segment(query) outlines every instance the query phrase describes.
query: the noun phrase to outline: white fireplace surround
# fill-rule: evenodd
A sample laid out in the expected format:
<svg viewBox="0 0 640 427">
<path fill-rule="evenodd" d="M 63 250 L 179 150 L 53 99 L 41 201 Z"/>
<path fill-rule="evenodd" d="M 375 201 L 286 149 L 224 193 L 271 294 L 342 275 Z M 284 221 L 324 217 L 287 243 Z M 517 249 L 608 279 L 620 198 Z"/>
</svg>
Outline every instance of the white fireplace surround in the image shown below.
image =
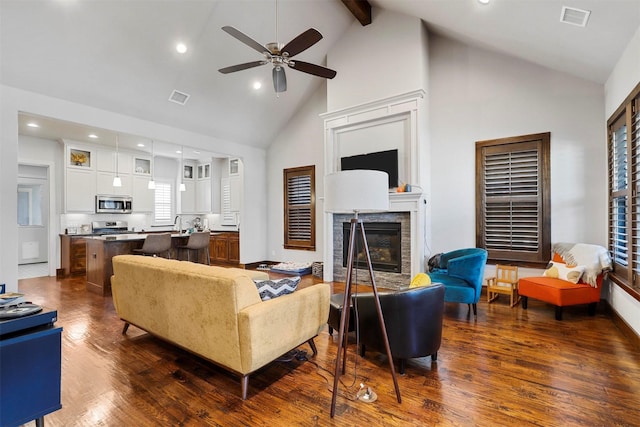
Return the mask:
<svg viewBox="0 0 640 427">
<path fill-rule="evenodd" d="M 411 247 L 411 277 L 424 270 L 425 243 L 426 231 L 425 223 L 426 201 L 423 196 L 421 164 L 425 164 L 426 153 L 420 151 L 424 146 L 426 115 L 424 109 L 425 92 L 420 90 L 336 111 L 323 114 L 325 134 L 325 174 L 339 171 L 340 157 L 394 149 L 398 149 L 399 182 L 411 184 L 411 192 L 397 193 L 390 190 L 389 212 L 406 212 L 410 213 Z M 334 255 L 333 214 L 324 213 L 324 224 L 323 281 L 333 281 L 333 259 Z"/>
</svg>

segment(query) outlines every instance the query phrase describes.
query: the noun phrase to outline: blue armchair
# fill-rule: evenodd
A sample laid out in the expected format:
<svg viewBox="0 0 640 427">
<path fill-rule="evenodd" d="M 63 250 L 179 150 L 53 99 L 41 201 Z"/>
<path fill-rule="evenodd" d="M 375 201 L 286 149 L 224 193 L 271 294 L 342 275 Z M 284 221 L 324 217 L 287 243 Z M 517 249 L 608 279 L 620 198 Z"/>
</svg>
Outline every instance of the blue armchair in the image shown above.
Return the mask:
<svg viewBox="0 0 640 427">
<path fill-rule="evenodd" d="M 445 287 L 445 302 L 450 302 L 465 303 L 473 307 L 474 316 L 477 316 L 477 302 L 479 301 L 481 293 L 485 266 L 488 254 L 485 249 L 477 248 L 458 249 L 457 250 L 442 254 L 440 259 L 439 268 L 435 268 L 432 272 L 428 273 L 432 282 L 442 283 Z"/>
</svg>

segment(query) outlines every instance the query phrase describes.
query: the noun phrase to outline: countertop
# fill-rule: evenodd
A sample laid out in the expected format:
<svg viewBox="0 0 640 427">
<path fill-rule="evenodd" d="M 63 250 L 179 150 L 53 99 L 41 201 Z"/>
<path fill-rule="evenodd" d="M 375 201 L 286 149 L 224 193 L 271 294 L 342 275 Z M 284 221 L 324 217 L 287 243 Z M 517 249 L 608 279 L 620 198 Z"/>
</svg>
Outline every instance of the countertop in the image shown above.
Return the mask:
<svg viewBox="0 0 640 427">
<path fill-rule="evenodd" d="M 146 239 L 148 234 L 144 233 L 132 233 L 130 234 L 118 234 L 102 235 L 86 236 L 87 239 L 106 241 L 129 241 L 142 240 Z M 171 238 L 188 237 L 190 233 L 181 233 L 183 234 L 176 233 L 172 233 Z"/>
<path fill-rule="evenodd" d="M 128 233 L 116 234 L 105 234 L 85 233 L 67 234 L 61 233 L 60 236 L 79 237 L 93 239 L 99 238 L 101 240 L 133 240 L 144 239 L 150 233 L 149 231 L 137 232 L 132 231 Z M 239 230 L 219 229 L 209 230 L 211 235 L 218 235 L 222 233 L 239 233 Z M 154 231 L 153 234 L 171 232 L 172 237 L 182 237 L 189 236 L 190 233 L 179 233 L 168 230 L 166 231 Z M 112 239 L 112 237 L 121 237 L 126 236 L 118 239 Z"/>
</svg>

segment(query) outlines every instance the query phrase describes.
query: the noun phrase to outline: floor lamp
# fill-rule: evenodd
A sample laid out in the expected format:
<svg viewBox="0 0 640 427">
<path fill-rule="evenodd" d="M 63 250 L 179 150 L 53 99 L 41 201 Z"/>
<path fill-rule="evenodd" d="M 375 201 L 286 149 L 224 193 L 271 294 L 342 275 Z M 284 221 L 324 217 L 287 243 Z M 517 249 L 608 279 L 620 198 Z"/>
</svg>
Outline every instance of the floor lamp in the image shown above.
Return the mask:
<svg viewBox="0 0 640 427">
<path fill-rule="evenodd" d="M 348 329 L 352 282 L 352 273 L 354 266 L 354 253 L 357 231 L 359 230 L 370 276 L 379 322 L 394 384 L 398 403 L 402 403 L 385 325 L 378 294 L 368 245 L 362 220 L 358 217 L 358 213 L 387 211 L 389 207 L 388 174 L 384 172 L 369 170 L 351 170 L 333 173 L 325 176 L 324 187 L 325 196 L 324 201 L 324 211 L 332 213 L 341 213 L 354 214 L 350 224 L 350 234 L 348 250 L 347 267 L 342 313 L 340 322 L 338 348 L 335 367 L 331 409 L 331 418 L 335 415 L 339 376 L 345 372 L 346 352 L 345 333 Z M 341 356 L 343 360 L 341 373 L 340 366 Z"/>
</svg>

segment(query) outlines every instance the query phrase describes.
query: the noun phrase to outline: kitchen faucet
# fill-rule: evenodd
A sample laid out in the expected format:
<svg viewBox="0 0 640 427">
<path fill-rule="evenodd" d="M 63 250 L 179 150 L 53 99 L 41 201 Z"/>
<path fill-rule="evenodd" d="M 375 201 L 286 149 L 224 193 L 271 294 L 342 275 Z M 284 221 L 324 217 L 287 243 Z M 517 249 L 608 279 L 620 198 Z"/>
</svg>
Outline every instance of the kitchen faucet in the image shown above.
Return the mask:
<svg viewBox="0 0 640 427">
<path fill-rule="evenodd" d="M 174 226 L 175 226 L 177 222 L 178 225 L 178 233 L 181 234 L 182 232 L 182 219 L 181 215 L 176 215 L 175 219 L 174 220 Z"/>
</svg>

